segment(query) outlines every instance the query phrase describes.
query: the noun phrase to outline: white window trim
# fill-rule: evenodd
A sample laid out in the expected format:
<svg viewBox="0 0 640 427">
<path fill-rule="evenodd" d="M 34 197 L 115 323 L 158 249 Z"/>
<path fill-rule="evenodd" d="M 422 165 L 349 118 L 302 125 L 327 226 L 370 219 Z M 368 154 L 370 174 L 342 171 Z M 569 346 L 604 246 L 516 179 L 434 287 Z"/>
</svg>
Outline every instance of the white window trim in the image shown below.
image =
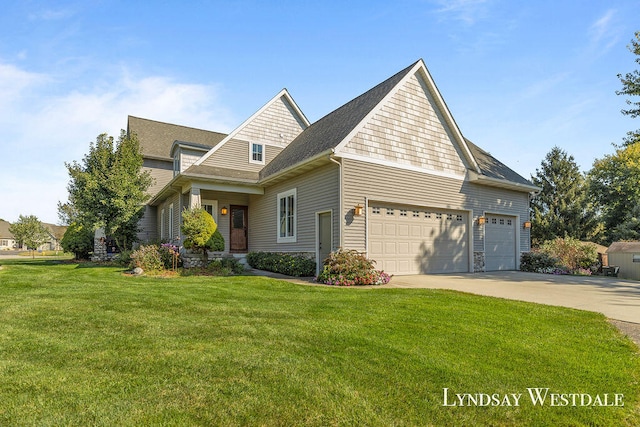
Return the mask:
<svg viewBox="0 0 640 427">
<path fill-rule="evenodd" d="M 172 202 L 169 206 L 169 212 L 168 216 L 169 221 L 168 226 L 168 236 L 169 240 L 173 241 L 175 237 L 174 234 L 173 219 L 174 221 L 174 205 Z"/>
<path fill-rule="evenodd" d="M 276 221 L 277 243 L 293 243 L 297 242 L 297 216 L 298 212 L 297 205 L 297 189 L 295 188 L 290 190 L 283 192 L 277 194 Z M 293 196 L 293 226 L 292 225 L 293 232 L 293 236 L 280 236 L 280 223 L 281 213 L 280 208 L 281 202 L 280 204 L 281 199 L 291 197 L 289 196 Z"/>
<path fill-rule="evenodd" d="M 163 239 L 165 238 L 165 225 L 166 213 L 164 207 L 161 211 L 160 220 L 160 238 Z"/>
<path fill-rule="evenodd" d="M 212 216 L 217 225 L 218 223 L 219 225 L 218 212 L 219 212 L 218 207 L 218 200 L 213 200 L 203 199 L 201 202 L 202 207 L 204 207 L 204 205 L 211 205 L 212 207 L 213 214 Z"/>
<path fill-rule="evenodd" d="M 253 142 L 249 142 L 249 163 L 255 164 L 259 164 L 263 165 L 265 164 L 266 152 L 266 145 L 265 143 Z M 262 159 L 263 160 L 259 161 L 253 159 L 253 145 L 257 145 L 262 147 Z"/>
<path fill-rule="evenodd" d="M 173 163 L 173 175 L 174 177 L 181 173 L 181 154 L 178 150 L 174 156 Z"/>
</svg>

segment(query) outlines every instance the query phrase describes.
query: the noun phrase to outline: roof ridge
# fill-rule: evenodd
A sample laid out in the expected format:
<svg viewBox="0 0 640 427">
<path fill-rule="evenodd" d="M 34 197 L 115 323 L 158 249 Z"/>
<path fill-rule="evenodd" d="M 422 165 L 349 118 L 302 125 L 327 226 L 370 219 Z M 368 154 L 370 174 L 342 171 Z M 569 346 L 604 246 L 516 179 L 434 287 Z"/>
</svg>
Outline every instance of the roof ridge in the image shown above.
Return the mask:
<svg viewBox="0 0 640 427">
<path fill-rule="evenodd" d="M 203 128 L 199 128 L 191 126 L 187 126 L 174 123 L 167 122 L 151 119 L 130 115 L 128 115 L 127 124 L 130 118 L 161 124 L 178 127 L 182 128 L 186 128 L 198 131 L 213 133 L 224 135 L 228 135 L 228 133 L 224 132 L 215 131 L 209 130 Z"/>
</svg>

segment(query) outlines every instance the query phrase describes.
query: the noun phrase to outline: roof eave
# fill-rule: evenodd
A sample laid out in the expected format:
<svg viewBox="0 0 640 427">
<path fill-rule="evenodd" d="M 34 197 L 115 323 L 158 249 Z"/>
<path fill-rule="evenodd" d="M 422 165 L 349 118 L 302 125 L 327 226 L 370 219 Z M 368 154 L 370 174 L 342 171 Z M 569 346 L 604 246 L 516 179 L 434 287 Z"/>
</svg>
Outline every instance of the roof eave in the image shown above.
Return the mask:
<svg viewBox="0 0 640 427">
<path fill-rule="evenodd" d="M 517 191 L 521 192 L 534 193 L 539 193 L 542 189 L 534 185 L 530 185 L 528 184 L 515 182 L 503 179 L 495 178 L 480 174 L 475 173 L 474 171 L 470 171 L 469 176 L 469 181 L 477 184 L 495 187 Z"/>
</svg>

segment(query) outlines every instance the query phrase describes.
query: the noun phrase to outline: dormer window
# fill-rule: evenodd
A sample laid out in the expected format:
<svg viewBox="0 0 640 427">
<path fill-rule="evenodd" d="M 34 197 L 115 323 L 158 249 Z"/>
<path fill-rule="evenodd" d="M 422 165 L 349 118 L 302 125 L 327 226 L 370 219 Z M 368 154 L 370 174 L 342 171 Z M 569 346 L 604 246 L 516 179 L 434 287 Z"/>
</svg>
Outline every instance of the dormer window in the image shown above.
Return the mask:
<svg viewBox="0 0 640 427">
<path fill-rule="evenodd" d="M 261 164 L 265 164 L 265 145 L 261 143 L 250 143 L 249 158 L 249 163 Z"/>
<path fill-rule="evenodd" d="M 180 173 L 181 171 L 180 166 L 181 168 L 180 161 L 180 151 L 178 150 L 174 156 L 173 163 L 173 175 L 174 177 Z"/>
</svg>

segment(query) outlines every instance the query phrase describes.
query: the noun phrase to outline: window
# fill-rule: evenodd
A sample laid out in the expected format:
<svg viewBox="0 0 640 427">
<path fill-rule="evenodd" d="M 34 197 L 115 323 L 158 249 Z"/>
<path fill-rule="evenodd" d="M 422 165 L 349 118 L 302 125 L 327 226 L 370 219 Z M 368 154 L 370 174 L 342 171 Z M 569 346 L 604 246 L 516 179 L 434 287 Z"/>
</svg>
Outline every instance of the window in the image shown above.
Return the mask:
<svg viewBox="0 0 640 427">
<path fill-rule="evenodd" d="M 633 254 L 632 262 L 637 263 L 635 262 L 640 263 L 640 254 Z"/>
<path fill-rule="evenodd" d="M 260 143 L 250 143 L 249 162 L 259 164 L 265 164 L 264 156 L 265 152 L 265 145 Z"/>
<path fill-rule="evenodd" d="M 449 222 L 450 221 L 453 219 L 453 215 L 451 214 L 447 214 L 446 218 Z"/>
<path fill-rule="evenodd" d="M 165 238 L 165 229 L 166 231 L 165 224 L 165 220 L 166 216 L 165 213 L 165 209 L 163 208 L 161 212 L 160 223 L 160 238 L 163 239 Z"/>
<path fill-rule="evenodd" d="M 386 213 L 388 215 L 394 215 L 394 209 L 392 208 L 387 208 Z"/>
<path fill-rule="evenodd" d="M 372 214 L 380 214 L 380 207 L 372 207 Z"/>
<path fill-rule="evenodd" d="M 180 152 L 178 151 L 175 155 L 173 161 L 173 175 L 174 177 L 180 173 L 181 172 L 180 167 Z"/>
<path fill-rule="evenodd" d="M 498 220 L 500 221 L 500 225 L 504 225 L 505 224 L 505 220 L 503 219 Z"/>
<path fill-rule="evenodd" d="M 442 214 L 440 213 L 436 213 L 436 219 L 440 220 L 441 218 L 442 220 Z"/>
<path fill-rule="evenodd" d="M 407 215 L 407 210 L 405 209 L 400 209 L 400 216 L 402 217 L 406 217 Z"/>
<path fill-rule="evenodd" d="M 497 219 L 495 218 L 491 218 L 491 223 L 493 224 L 497 224 Z"/>
<path fill-rule="evenodd" d="M 431 216 L 431 212 L 425 212 L 425 218 L 427 219 L 431 219 L 432 215 Z"/>
<path fill-rule="evenodd" d="M 418 217 L 420 216 L 420 212 L 418 211 L 413 211 L 413 217 Z"/>
<path fill-rule="evenodd" d="M 173 227 L 174 207 L 173 203 L 169 205 L 169 209 L 168 220 L 169 220 L 168 227 L 168 238 L 171 240 L 175 239 Z"/>
<path fill-rule="evenodd" d="M 277 242 L 280 243 L 296 242 L 296 202 L 297 190 L 293 189 L 276 195 L 278 204 L 277 210 L 278 214 L 278 231 Z"/>
<path fill-rule="evenodd" d="M 459 221 L 463 221 L 463 216 L 458 214 L 457 216 L 456 214 L 456 220 Z"/>
<path fill-rule="evenodd" d="M 510 226 L 512 225 L 512 221 L 511 219 L 507 219 L 507 225 Z"/>
<path fill-rule="evenodd" d="M 218 221 L 218 201 L 216 200 L 202 200 L 202 202 L 201 206 L 205 211 L 211 215 L 216 223 L 217 225 Z"/>
</svg>

